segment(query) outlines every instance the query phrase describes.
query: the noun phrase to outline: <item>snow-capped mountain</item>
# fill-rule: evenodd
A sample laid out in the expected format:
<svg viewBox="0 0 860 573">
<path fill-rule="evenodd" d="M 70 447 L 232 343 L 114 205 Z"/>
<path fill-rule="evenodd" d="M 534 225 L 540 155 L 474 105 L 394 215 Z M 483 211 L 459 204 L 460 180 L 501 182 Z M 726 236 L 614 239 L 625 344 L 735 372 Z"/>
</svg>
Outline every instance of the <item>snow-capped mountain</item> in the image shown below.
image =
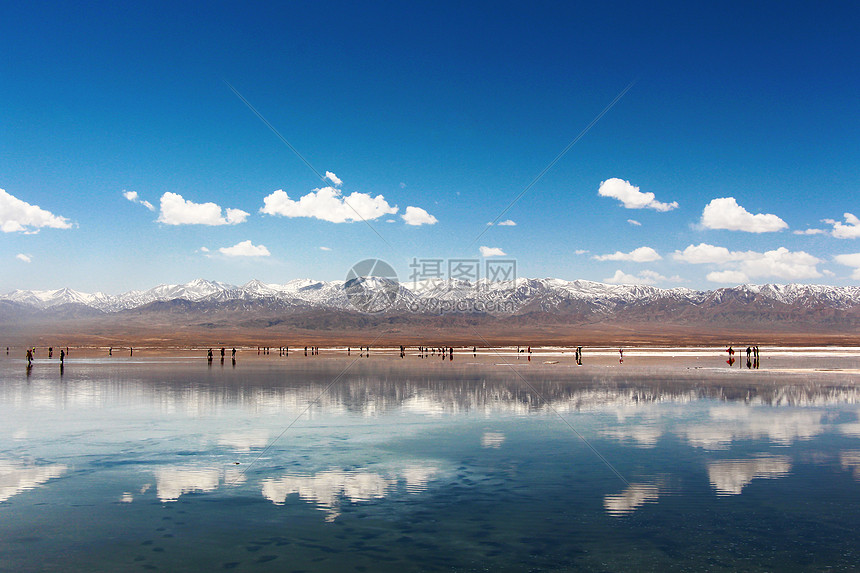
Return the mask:
<svg viewBox="0 0 860 573">
<path fill-rule="evenodd" d="M 435 313 L 450 310 L 465 312 L 543 313 L 608 312 L 650 305 L 685 308 L 708 306 L 755 305 L 763 309 L 791 306 L 813 309 L 844 310 L 860 306 L 860 286 L 841 287 L 793 284 L 744 285 L 710 291 L 696 291 L 685 288 L 662 289 L 643 285 L 613 285 L 583 280 L 567 281 L 553 278 L 537 279 L 522 278 L 510 281 L 492 282 L 484 280 L 475 283 L 453 280 L 427 281 L 419 283 L 397 283 L 388 279 L 374 277 L 359 279 L 364 298 L 381 294 L 391 301 L 390 310 Z M 254 279 L 241 286 L 200 279 L 184 284 L 163 284 L 144 291 L 131 291 L 117 295 L 78 292 L 68 288 L 39 291 L 16 290 L 0 297 L 0 301 L 5 300 L 44 310 L 67 304 L 81 305 L 107 312 L 139 308 L 150 303 L 183 300 L 199 303 L 221 303 L 229 301 L 272 301 L 286 307 L 315 308 L 333 310 L 356 310 L 354 281 L 316 281 L 309 279 L 296 279 L 283 284 L 270 284 Z"/>
</svg>

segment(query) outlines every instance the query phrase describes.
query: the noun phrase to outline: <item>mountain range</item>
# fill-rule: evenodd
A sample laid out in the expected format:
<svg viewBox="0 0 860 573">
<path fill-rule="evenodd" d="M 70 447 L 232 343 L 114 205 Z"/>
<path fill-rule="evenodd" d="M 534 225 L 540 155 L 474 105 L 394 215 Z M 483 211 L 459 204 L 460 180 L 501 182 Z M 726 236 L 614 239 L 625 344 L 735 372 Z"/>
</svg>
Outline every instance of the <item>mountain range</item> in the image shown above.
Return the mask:
<svg viewBox="0 0 860 573">
<path fill-rule="evenodd" d="M 32 333 L 38 324 L 41 331 L 109 333 L 114 337 L 124 329 L 174 330 L 188 333 L 230 331 L 233 335 L 307 333 L 321 336 L 389 329 L 402 333 L 433 332 L 444 338 L 446 333 L 481 328 L 499 338 L 518 337 L 522 332 L 539 333 L 548 340 L 563 340 L 572 331 L 602 334 L 632 332 L 658 339 L 671 332 L 683 332 L 685 337 L 737 331 L 834 334 L 844 341 L 860 333 L 860 286 L 841 287 L 797 284 L 746 285 L 702 291 L 685 288 L 664 289 L 642 285 L 613 285 L 583 280 L 539 279 L 522 278 L 510 281 L 472 283 L 454 280 L 401 283 L 380 277 L 360 277 L 351 281 L 293 280 L 281 285 L 253 280 L 241 286 L 200 279 L 179 285 L 162 284 L 147 290 L 135 290 L 117 295 L 81 292 L 66 288 L 41 291 L 19 290 L 0 296 L 0 325 Z"/>
<path fill-rule="evenodd" d="M 582 280 L 568 281 L 557 279 L 519 279 L 508 281 L 470 283 L 454 280 L 401 283 L 382 278 L 368 277 L 358 281 L 365 290 L 386 291 L 396 295 L 389 311 L 407 310 L 432 313 L 453 309 L 459 302 L 460 312 L 520 313 L 538 310 L 544 311 L 563 310 L 582 302 L 606 313 L 626 305 L 645 305 L 663 302 L 686 303 L 693 306 L 725 304 L 741 300 L 767 307 L 775 305 L 795 305 L 806 308 L 828 308 L 846 310 L 860 305 L 860 286 L 837 287 L 820 285 L 788 284 L 745 285 L 702 292 L 685 288 L 662 289 L 645 285 L 614 285 Z M 200 278 L 185 284 L 162 284 L 144 291 L 134 290 L 111 296 L 101 292 L 87 293 L 65 288 L 53 290 L 17 290 L 0 296 L 0 301 L 8 301 L 43 310 L 68 304 L 85 306 L 104 312 L 114 312 L 137 308 L 153 303 L 180 299 L 200 303 L 216 303 L 228 301 L 275 300 L 302 308 L 311 307 L 342 310 L 359 310 L 350 301 L 350 285 L 343 281 L 317 281 L 309 279 L 296 279 L 283 284 L 271 284 L 253 280 L 239 286 Z"/>
</svg>

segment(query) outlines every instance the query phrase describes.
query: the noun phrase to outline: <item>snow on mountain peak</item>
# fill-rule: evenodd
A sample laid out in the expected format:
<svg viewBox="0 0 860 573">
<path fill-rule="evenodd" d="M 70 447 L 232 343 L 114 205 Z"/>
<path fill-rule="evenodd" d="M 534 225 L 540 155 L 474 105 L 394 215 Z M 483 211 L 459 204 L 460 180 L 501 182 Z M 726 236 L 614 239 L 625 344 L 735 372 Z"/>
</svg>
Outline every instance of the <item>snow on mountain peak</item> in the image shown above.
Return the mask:
<svg viewBox="0 0 860 573">
<path fill-rule="evenodd" d="M 610 308 L 616 305 L 645 304 L 662 300 L 685 301 L 695 304 L 708 300 L 718 303 L 725 300 L 748 301 L 768 301 L 768 305 L 776 303 L 845 308 L 860 304 L 860 287 L 837 287 L 818 285 L 787 284 L 743 285 L 711 291 L 697 291 L 682 287 L 665 289 L 644 285 L 612 285 L 584 280 L 567 281 L 555 278 L 519 278 L 509 281 L 494 282 L 484 279 L 473 282 L 454 280 L 424 281 L 416 283 L 399 283 L 398 288 L 403 305 L 417 301 L 452 301 L 467 300 L 494 304 L 497 309 L 502 302 L 517 309 L 525 307 L 547 310 L 570 304 L 588 304 L 603 308 Z M 5 300 L 45 309 L 64 304 L 79 304 L 110 312 L 139 307 L 153 302 L 184 299 L 196 302 L 262 299 L 275 299 L 305 306 L 336 309 L 352 309 L 347 296 L 345 281 L 317 281 L 310 279 L 295 279 L 283 284 L 265 283 L 255 278 L 240 287 L 204 279 L 196 279 L 181 285 L 163 284 L 144 291 L 136 290 L 117 295 L 108 295 L 100 292 L 89 294 L 66 288 L 51 290 L 17 290 L 0 297 Z M 375 277 L 364 277 L 361 282 L 366 289 L 391 289 L 392 280 Z"/>
</svg>

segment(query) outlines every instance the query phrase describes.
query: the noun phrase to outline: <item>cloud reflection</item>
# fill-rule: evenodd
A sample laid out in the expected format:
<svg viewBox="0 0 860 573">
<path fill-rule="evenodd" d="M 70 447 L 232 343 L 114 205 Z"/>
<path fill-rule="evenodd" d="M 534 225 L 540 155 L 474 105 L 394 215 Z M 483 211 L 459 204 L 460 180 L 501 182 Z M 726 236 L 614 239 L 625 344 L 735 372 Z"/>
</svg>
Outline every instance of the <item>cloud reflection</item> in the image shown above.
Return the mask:
<svg viewBox="0 0 860 573">
<path fill-rule="evenodd" d="M 243 432 L 233 432 L 222 434 L 218 439 L 218 444 L 227 447 L 236 452 L 248 452 L 253 449 L 261 449 L 267 447 L 269 440 L 269 432 L 264 429 L 262 430 L 255 430 Z"/>
<path fill-rule="evenodd" d="M 718 495 L 740 495 L 743 488 L 757 478 L 774 479 L 784 477 L 790 473 L 791 467 L 790 459 L 785 456 L 772 456 L 766 455 L 752 459 L 736 459 L 715 461 L 708 464 L 708 472 L 710 483 L 716 490 Z"/>
<path fill-rule="evenodd" d="M 709 421 L 681 428 L 677 432 L 679 436 L 686 439 L 692 446 L 710 450 L 725 450 L 734 442 L 740 440 L 767 439 L 774 443 L 787 446 L 798 440 L 806 440 L 823 433 L 825 429 L 821 422 L 824 415 L 822 411 L 785 410 L 770 408 L 753 408 L 742 405 L 711 408 Z"/>
<path fill-rule="evenodd" d="M 495 432 L 484 432 L 481 438 L 481 446 L 484 448 L 493 448 L 497 449 L 501 447 L 505 440 L 505 436 L 503 433 Z"/>
<path fill-rule="evenodd" d="M 0 502 L 4 502 L 16 495 L 28 490 L 33 489 L 53 479 L 61 477 L 67 471 L 68 467 L 62 464 L 40 465 L 40 466 L 7 460 L 0 460 Z"/>
<path fill-rule="evenodd" d="M 842 469 L 846 471 L 851 471 L 854 479 L 860 481 L 860 450 L 848 450 L 840 453 L 840 460 Z"/>
<path fill-rule="evenodd" d="M 226 484 L 235 484 L 244 482 L 243 476 L 238 468 L 232 468 L 225 470 L 209 467 L 183 466 L 167 466 L 155 470 L 156 488 L 156 494 L 161 502 L 173 502 L 178 500 L 181 495 L 196 492 L 211 492 L 216 490 L 222 482 Z"/>
<path fill-rule="evenodd" d="M 604 501 L 604 506 L 608 514 L 613 516 L 620 517 L 628 515 L 632 513 L 637 509 L 647 503 L 656 503 L 659 498 L 659 489 L 656 485 L 644 483 L 631 483 L 624 491 L 619 494 L 605 496 Z"/>
<path fill-rule="evenodd" d="M 296 493 L 304 501 L 314 504 L 327 513 L 326 521 L 334 521 L 340 514 L 339 508 L 343 499 L 356 503 L 385 498 L 396 490 L 400 479 L 404 480 L 407 493 L 418 493 L 426 489 L 429 482 L 438 471 L 435 467 L 416 465 L 406 467 L 392 475 L 365 470 L 353 470 L 331 469 L 311 474 L 307 473 L 288 474 L 279 479 L 267 478 L 262 481 L 262 493 L 265 498 L 278 505 L 284 505 L 288 496 Z"/>
</svg>

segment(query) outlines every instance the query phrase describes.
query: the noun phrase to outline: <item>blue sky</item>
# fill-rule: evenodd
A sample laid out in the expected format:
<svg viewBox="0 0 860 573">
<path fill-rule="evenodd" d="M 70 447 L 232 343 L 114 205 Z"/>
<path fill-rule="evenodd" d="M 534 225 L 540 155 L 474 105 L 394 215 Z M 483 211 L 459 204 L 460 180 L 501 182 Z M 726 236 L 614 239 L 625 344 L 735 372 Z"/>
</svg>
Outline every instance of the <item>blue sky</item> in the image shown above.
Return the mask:
<svg viewBox="0 0 860 573">
<path fill-rule="evenodd" d="M 372 256 L 387 260 L 405 279 L 412 259 L 482 258 L 482 254 L 517 260 L 517 275 L 707 288 L 750 282 L 856 284 L 860 279 L 860 73 L 860 10 L 855 3 L 474 3 L 261 3 L 142 3 L 138 6 L 6 2 L 0 29 L 0 291 L 67 287 L 112 293 L 201 277 L 239 284 L 255 278 L 280 284 L 294 278 L 343 279 L 353 263 Z M 633 81 L 625 95 L 498 220 L 514 224 L 487 226 Z M 232 85 L 314 168 L 307 166 L 230 89 Z"/>
</svg>

